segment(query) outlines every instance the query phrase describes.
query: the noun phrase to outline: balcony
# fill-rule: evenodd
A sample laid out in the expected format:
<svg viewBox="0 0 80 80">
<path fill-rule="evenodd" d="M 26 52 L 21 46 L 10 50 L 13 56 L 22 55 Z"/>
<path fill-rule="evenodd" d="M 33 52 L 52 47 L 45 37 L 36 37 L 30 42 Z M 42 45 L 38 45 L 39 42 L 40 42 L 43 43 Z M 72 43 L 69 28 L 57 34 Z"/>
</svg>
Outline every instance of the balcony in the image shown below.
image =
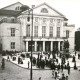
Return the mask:
<svg viewBox="0 0 80 80">
<path fill-rule="evenodd" d="M 52 37 L 48 36 L 42 37 L 43 36 L 34 37 L 33 35 L 33 39 L 67 39 L 67 37 Z M 31 39 L 31 35 L 30 37 L 28 36 L 23 36 L 23 39 Z"/>
</svg>

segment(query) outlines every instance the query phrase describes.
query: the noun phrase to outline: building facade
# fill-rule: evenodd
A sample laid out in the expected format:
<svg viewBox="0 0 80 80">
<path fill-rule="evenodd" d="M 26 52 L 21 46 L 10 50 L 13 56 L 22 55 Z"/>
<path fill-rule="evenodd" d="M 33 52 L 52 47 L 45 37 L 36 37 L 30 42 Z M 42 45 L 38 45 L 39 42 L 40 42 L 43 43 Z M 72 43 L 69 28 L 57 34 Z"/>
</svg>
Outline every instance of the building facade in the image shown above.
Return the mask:
<svg viewBox="0 0 80 80">
<path fill-rule="evenodd" d="M 80 28 L 78 28 L 75 32 L 75 49 L 78 51 L 80 51 Z"/>
<path fill-rule="evenodd" d="M 1 9 L 1 10 L 6 11 L 6 10 L 11 11 L 13 12 L 11 14 L 8 13 L 3 15 L 4 14 L 0 15 L 0 43 L 2 47 L 2 50 L 7 50 L 11 51 L 11 50 L 15 51 L 13 50 L 20 51 L 24 51 L 28 52 L 31 51 L 31 39 L 32 41 L 32 49 L 34 52 L 39 51 L 53 51 L 54 48 L 59 50 L 63 50 L 63 44 L 64 40 L 68 40 L 70 45 L 69 46 L 70 50 L 74 50 L 74 40 L 75 26 L 73 25 L 68 25 L 67 22 L 68 24 L 68 19 L 62 14 L 48 5 L 49 4 L 44 3 L 37 6 L 33 5 L 33 7 L 29 9 L 24 11 L 20 11 L 20 7 L 24 4 L 22 4 L 18 2 L 19 3 L 16 3 L 7 7 Z M 12 7 L 12 11 L 11 9 Z M 8 14 L 10 15 L 6 15 Z M 19 9 L 16 9 L 17 8 Z"/>
</svg>

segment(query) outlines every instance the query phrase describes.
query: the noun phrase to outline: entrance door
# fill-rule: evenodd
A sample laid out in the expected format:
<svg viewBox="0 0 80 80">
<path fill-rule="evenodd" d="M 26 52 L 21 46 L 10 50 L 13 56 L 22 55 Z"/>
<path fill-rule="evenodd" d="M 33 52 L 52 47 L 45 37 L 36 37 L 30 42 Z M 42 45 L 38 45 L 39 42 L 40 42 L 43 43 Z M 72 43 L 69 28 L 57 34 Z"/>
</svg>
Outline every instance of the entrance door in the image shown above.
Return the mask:
<svg viewBox="0 0 80 80">
<path fill-rule="evenodd" d="M 45 44 L 45 51 L 50 51 L 50 41 L 46 41 Z"/>
<path fill-rule="evenodd" d="M 53 48 L 54 50 L 58 50 L 58 41 L 54 41 L 53 44 Z"/>
<path fill-rule="evenodd" d="M 34 40 L 32 43 L 32 48 L 31 45 L 31 41 L 29 41 L 28 46 L 29 50 L 28 48 L 28 51 L 31 51 L 31 47 L 33 52 L 34 50 L 34 46 L 35 48 L 34 44 Z"/>
<path fill-rule="evenodd" d="M 38 51 L 42 51 L 43 49 L 43 45 L 42 41 L 38 41 L 37 44 L 38 45 L 37 48 Z"/>
</svg>

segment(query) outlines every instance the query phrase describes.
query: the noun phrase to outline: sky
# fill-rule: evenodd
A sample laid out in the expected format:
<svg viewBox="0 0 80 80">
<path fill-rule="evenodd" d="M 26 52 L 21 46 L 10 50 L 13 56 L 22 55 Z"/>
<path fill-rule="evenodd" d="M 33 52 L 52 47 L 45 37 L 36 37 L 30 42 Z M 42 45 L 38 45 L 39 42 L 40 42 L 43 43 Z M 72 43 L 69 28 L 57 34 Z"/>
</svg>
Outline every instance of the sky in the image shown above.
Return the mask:
<svg viewBox="0 0 80 80">
<path fill-rule="evenodd" d="M 77 30 L 80 26 L 80 0 L 0 0 L 0 8 L 2 8 L 17 2 L 21 2 L 22 4 L 27 5 L 30 7 L 33 5 L 35 5 L 36 6 L 41 4 L 45 2 L 50 6 L 57 10 L 59 12 L 66 16 L 66 17 L 68 20 L 68 24 L 74 24 L 75 26 L 75 30 Z"/>
</svg>

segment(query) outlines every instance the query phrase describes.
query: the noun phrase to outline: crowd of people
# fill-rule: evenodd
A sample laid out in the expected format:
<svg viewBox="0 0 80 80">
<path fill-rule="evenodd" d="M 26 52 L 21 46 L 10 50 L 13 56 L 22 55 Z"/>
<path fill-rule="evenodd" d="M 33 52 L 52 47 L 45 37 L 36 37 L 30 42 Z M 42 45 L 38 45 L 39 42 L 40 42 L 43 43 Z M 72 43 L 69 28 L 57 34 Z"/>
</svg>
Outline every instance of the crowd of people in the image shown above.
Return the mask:
<svg viewBox="0 0 80 80">
<path fill-rule="evenodd" d="M 35 57 L 33 57 L 32 61 L 34 65 L 37 66 L 38 68 L 41 68 L 44 69 L 45 67 L 49 67 L 52 70 L 52 78 L 55 78 L 55 80 L 68 80 L 68 75 L 70 75 L 70 64 L 67 57 L 64 55 L 61 56 L 60 53 L 58 52 L 54 54 L 52 53 L 52 54 L 51 53 L 49 55 L 47 54 L 48 57 L 45 57 L 44 61 L 42 57 L 44 56 L 42 54 L 38 54 L 38 58 L 37 59 Z M 72 56 L 72 62 L 74 62 L 74 69 L 77 69 L 77 66 L 76 66 L 76 60 L 75 57 L 76 55 L 75 56 Z M 64 74 L 63 71 L 65 69 L 67 70 L 67 74 Z M 58 59 L 59 56 L 61 58 L 61 63 L 60 64 Z M 52 55 L 52 58 L 50 57 Z M 53 54 L 53 55 L 52 54 Z"/>
<path fill-rule="evenodd" d="M 43 69 L 46 67 L 50 68 L 52 71 L 52 78 L 56 79 L 55 80 L 59 79 L 57 80 L 68 80 L 68 76 L 69 75 L 70 75 L 70 64 L 68 60 L 68 57 L 64 55 L 60 55 L 62 54 L 58 51 L 54 52 L 49 52 L 45 54 L 39 53 L 37 55 L 37 59 L 36 57 L 32 57 L 32 62 L 33 66 L 37 66 L 35 67 Z M 74 69 L 77 69 L 76 63 L 76 59 L 75 59 L 76 53 L 75 51 L 75 55 L 74 57 L 73 55 L 72 58 L 72 62 L 74 62 Z M 24 64 L 23 61 L 19 55 L 18 60 L 18 64 Z M 4 69 L 5 67 L 5 61 L 3 57 L 2 62 L 1 68 Z M 63 73 L 63 71 L 65 68 L 68 72 L 67 73 L 68 75 L 66 75 Z M 9 56 L 7 56 L 7 60 L 10 61 Z M 58 57 L 60 58 L 61 62 L 60 64 Z M 28 69 L 29 67 L 29 63 L 30 63 L 28 60 Z M 22 55 L 23 58 L 26 58 L 24 57 L 26 56 Z M 43 58 L 44 55 L 46 55 L 44 59 Z M 31 57 L 29 57 L 30 59 L 31 62 Z"/>
</svg>

